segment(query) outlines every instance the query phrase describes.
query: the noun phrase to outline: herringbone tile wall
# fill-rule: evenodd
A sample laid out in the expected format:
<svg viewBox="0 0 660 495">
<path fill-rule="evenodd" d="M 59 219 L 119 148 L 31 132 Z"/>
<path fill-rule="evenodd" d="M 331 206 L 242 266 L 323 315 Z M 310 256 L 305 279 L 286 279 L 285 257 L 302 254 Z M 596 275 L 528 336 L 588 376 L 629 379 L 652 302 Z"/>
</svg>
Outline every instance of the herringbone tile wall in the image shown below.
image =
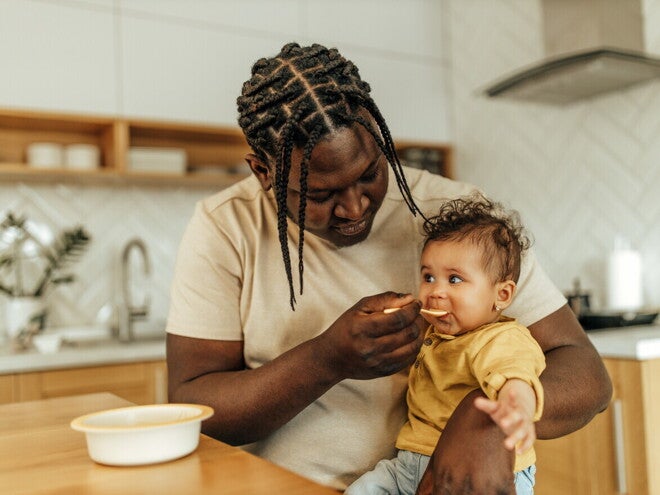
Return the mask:
<svg viewBox="0 0 660 495">
<path fill-rule="evenodd" d="M 155 320 L 164 320 L 167 314 L 170 282 L 179 241 L 197 200 L 214 192 L 208 189 L 79 186 L 69 185 L 1 184 L 0 193 L 2 211 L 15 211 L 36 222 L 46 224 L 56 231 L 82 224 L 90 233 L 93 239 L 89 249 L 70 269 L 78 278 L 74 283 L 57 287 L 47 295 L 50 311 L 49 324 L 54 326 L 65 325 L 82 325 L 92 323 L 99 309 L 108 302 L 120 303 L 120 260 L 122 250 L 127 241 L 135 237 L 143 239 L 147 246 L 151 264 L 151 274 L 144 283 L 139 262 L 133 259 L 135 288 L 150 293 L 150 317 Z M 136 290 L 136 303 L 142 301 Z"/>
<path fill-rule="evenodd" d="M 604 263 L 617 234 L 627 237 L 643 255 L 645 300 L 648 305 L 660 306 L 660 81 L 651 83 L 564 107 L 486 98 L 481 92 L 487 84 L 518 68 L 540 60 L 544 55 L 540 2 L 528 0 L 447 0 L 447 35 L 451 56 L 452 92 L 447 101 L 453 101 L 451 125 L 457 153 L 457 174 L 460 179 L 479 185 L 489 194 L 519 210 L 535 238 L 535 249 L 549 275 L 562 290 L 570 290 L 574 276 L 580 276 L 583 288 L 591 289 L 596 303 L 604 304 Z M 660 55 L 660 0 L 648 0 L 644 3 L 647 51 Z"/>
</svg>

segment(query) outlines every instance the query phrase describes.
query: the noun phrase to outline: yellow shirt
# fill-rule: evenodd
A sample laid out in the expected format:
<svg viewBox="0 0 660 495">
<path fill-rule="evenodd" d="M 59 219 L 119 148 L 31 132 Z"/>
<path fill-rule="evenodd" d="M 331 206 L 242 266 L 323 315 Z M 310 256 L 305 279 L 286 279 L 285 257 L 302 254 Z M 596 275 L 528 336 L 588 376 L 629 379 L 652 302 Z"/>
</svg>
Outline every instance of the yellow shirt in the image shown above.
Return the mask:
<svg viewBox="0 0 660 495">
<path fill-rule="evenodd" d="M 417 359 L 410 371 L 407 397 L 408 409 L 408 420 L 401 430 L 397 440 L 397 448 L 431 455 L 448 420 L 455 408 L 466 395 L 473 390 L 481 388 L 490 399 L 496 399 L 499 391 L 507 379 L 517 378 L 526 381 L 534 388 L 537 398 L 535 421 L 540 419 L 543 406 L 543 390 L 538 377 L 545 367 L 544 353 L 527 328 L 517 323 L 515 319 L 501 317 L 498 322 L 485 325 L 467 333 L 456 336 L 439 334 L 430 326 Z M 516 457 L 514 472 L 525 469 L 536 461 L 533 448 Z"/>
</svg>

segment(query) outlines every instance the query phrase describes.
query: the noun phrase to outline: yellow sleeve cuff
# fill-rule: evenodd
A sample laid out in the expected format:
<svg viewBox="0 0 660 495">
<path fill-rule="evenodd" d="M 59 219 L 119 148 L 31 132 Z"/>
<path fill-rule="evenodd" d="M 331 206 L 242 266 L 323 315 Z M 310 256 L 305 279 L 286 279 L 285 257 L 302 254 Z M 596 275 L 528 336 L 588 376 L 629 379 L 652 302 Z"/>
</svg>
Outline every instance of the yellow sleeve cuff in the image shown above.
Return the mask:
<svg viewBox="0 0 660 495">
<path fill-rule="evenodd" d="M 490 400 L 497 400 L 499 392 L 509 378 L 510 379 L 516 378 L 527 382 L 533 387 L 536 397 L 536 407 L 533 420 L 537 421 L 541 418 L 544 404 L 544 399 L 543 388 L 538 377 L 506 376 L 500 373 L 489 373 L 486 377 L 484 383 L 484 391 Z"/>
</svg>

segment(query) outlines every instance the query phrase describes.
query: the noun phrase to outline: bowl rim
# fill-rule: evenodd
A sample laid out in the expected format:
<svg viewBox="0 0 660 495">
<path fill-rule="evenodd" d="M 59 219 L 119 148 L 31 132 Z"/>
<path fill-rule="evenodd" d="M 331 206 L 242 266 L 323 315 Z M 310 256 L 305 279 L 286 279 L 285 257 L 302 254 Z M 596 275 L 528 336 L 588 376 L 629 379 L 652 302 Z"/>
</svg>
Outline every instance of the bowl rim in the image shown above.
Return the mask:
<svg viewBox="0 0 660 495">
<path fill-rule="evenodd" d="M 151 430 L 179 424 L 184 424 L 197 421 L 201 421 L 210 417 L 214 414 L 214 410 L 209 406 L 197 404 L 179 403 L 168 403 L 166 404 L 161 404 L 139 405 L 108 409 L 87 414 L 74 418 L 70 424 L 71 428 L 77 431 L 88 432 L 106 432 L 108 433 L 115 432 L 141 430 Z M 192 416 L 175 420 L 162 422 L 139 425 L 121 426 L 102 426 L 85 424 L 91 418 L 110 413 L 125 411 L 155 409 L 161 409 L 163 408 L 189 408 L 197 410 L 197 414 Z"/>
</svg>

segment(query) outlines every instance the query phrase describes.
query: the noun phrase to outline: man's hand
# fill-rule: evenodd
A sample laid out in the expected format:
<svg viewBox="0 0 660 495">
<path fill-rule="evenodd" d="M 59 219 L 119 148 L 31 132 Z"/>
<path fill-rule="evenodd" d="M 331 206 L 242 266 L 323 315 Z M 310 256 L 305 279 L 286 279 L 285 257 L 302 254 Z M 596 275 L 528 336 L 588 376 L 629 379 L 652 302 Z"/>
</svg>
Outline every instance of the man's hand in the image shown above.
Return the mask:
<svg viewBox="0 0 660 495">
<path fill-rule="evenodd" d="M 474 405 L 475 398 L 484 395 L 479 391 L 474 391 L 467 395 L 453 413 L 442 434 L 426 471 L 417 490 L 417 495 L 515 495 L 513 479 L 513 453 L 504 448 L 505 435 L 489 416 L 478 410 Z"/>
<path fill-rule="evenodd" d="M 414 362 L 422 342 L 425 325 L 423 318 L 419 315 L 420 303 L 409 294 L 402 295 L 391 292 L 381 294 L 364 298 L 340 316 L 325 332 L 315 339 L 319 359 L 336 373 L 337 381 L 344 379 L 371 379 L 389 375 L 404 369 Z M 397 311 L 383 311 L 390 308 L 399 308 Z"/>
</svg>

